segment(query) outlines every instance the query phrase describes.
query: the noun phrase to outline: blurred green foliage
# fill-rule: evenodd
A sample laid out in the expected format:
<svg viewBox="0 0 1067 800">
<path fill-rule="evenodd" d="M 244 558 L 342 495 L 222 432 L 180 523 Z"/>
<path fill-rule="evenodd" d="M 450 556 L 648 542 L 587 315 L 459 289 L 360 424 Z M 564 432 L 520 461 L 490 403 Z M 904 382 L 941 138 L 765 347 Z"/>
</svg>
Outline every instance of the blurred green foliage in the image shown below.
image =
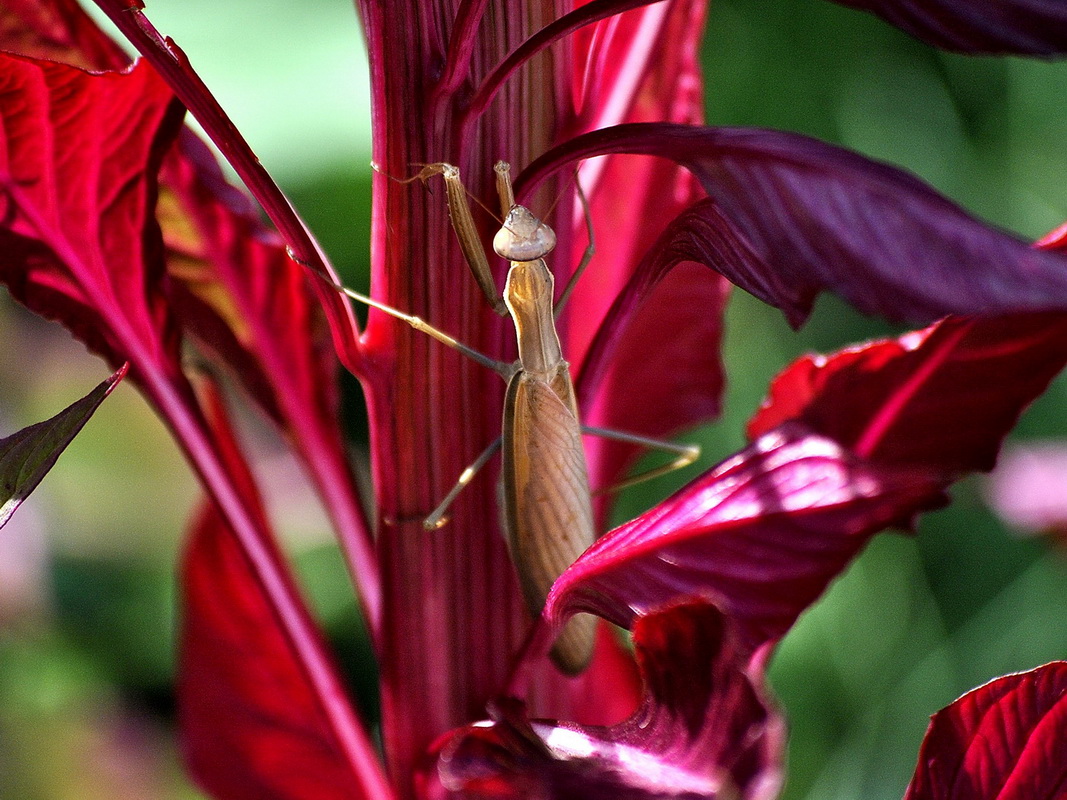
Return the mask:
<svg viewBox="0 0 1067 800">
<path fill-rule="evenodd" d="M 18 533 L 45 554 L 24 568 L 35 588 L 14 601 L 0 590 L 0 800 L 197 797 L 180 775 L 171 737 L 175 562 L 196 489 L 164 432 L 129 387 L 119 387 L 18 517 L 39 514 L 38 529 L 25 525 Z M 847 798 L 894 800 L 903 794 L 929 714 L 991 677 L 1067 656 L 1067 569 L 1062 555 L 1010 533 L 984 507 L 981 479 L 957 486 L 952 508 L 923 517 L 918 537 L 881 536 L 783 643 L 772 667 L 773 683 L 792 724 L 787 800 Z M 715 0 L 704 54 L 710 123 L 765 126 L 811 134 L 912 170 L 983 218 L 1034 238 L 1067 218 L 1067 112 L 1062 102 L 1067 64 L 947 55 L 927 48 L 871 17 L 818 0 Z M 150 0 L 148 14 L 185 49 L 266 163 L 280 178 L 350 284 L 367 285 L 370 180 L 365 78 L 355 16 L 344 0 L 236 0 L 223 6 L 207 0 Z M 744 422 L 757 406 L 771 377 L 795 356 L 895 332 L 825 297 L 807 327 L 794 334 L 777 313 L 738 293 L 729 308 L 726 346 L 729 386 L 723 419 L 694 435 L 707 453 L 700 466 L 624 496 L 616 516 L 629 518 L 742 444 Z M 47 417 L 100 380 L 103 370 L 77 347 L 0 296 L 0 421 L 5 431 Z M 364 709 L 375 717 L 375 680 L 342 563 L 325 530 L 295 532 L 289 537 L 316 608 L 337 645 Z M 1061 379 L 1027 414 L 1015 435 L 1026 438 L 1063 436 L 1067 383 Z M 358 388 L 346 386 L 352 440 L 365 442 Z"/>
</svg>

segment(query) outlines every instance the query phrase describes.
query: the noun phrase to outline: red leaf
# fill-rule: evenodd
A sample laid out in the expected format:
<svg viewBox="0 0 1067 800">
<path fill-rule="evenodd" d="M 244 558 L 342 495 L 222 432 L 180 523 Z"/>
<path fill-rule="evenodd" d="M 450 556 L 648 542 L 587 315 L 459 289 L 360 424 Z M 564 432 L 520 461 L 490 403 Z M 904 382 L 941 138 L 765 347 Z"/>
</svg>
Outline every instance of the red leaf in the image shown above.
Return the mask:
<svg viewBox="0 0 1067 800">
<path fill-rule="evenodd" d="M 156 193 L 155 174 L 162 153 L 177 129 L 183 111 L 152 69 L 142 63 L 128 72 L 91 75 L 65 65 L 0 55 L 0 189 L 4 210 L 0 246 L 6 256 L 0 264 L 0 278 L 20 301 L 41 315 L 58 320 L 114 364 L 130 360 L 133 376 L 149 368 L 177 374 L 177 338 L 159 287 L 163 269 L 160 234 L 152 215 Z"/>
<path fill-rule="evenodd" d="M 316 279 L 289 257 L 277 234 L 264 228 L 246 195 L 227 183 L 209 149 L 190 131 L 184 131 L 164 167 L 164 188 L 160 202 L 173 304 L 186 329 L 208 349 L 233 368 L 254 400 L 262 406 L 295 444 L 333 517 L 360 581 L 372 626 L 377 617 L 378 592 L 373 547 L 362 515 L 338 420 L 337 362 L 328 338 L 325 316 L 308 282 Z"/>
<path fill-rule="evenodd" d="M 892 525 L 907 525 L 914 514 L 943 503 L 941 479 L 922 470 L 881 467 L 857 460 L 835 442 L 789 424 L 768 433 L 649 512 L 601 537 L 556 581 L 546 600 L 545 617 L 559 625 L 572 613 L 587 610 L 626 628 L 648 611 L 695 597 L 711 597 L 739 626 L 739 637 L 751 650 L 779 638 L 874 534 Z"/>
<path fill-rule="evenodd" d="M 699 266 L 706 252 L 685 233 L 679 238 L 677 225 L 672 224 L 652 247 L 618 295 L 597 332 L 577 379 L 578 398 L 589 419 L 601 425 L 658 437 L 717 415 L 724 381 L 720 350 L 722 315 L 728 288 L 727 282 Z M 619 468 L 633 447 L 609 451 L 608 469 L 601 469 L 597 486 L 616 480 Z"/>
<path fill-rule="evenodd" d="M 608 728 L 526 719 L 522 706 L 514 701 L 499 702 L 493 710 L 494 723 L 481 723 L 453 734 L 443 746 L 432 781 L 440 781 L 441 795 L 465 798 L 510 798 L 644 800 L 669 797 L 768 800 L 778 794 L 785 727 L 764 699 L 760 684 L 747 673 L 744 648 L 739 648 L 722 614 L 712 605 L 696 604 L 673 608 L 638 620 L 633 635 L 646 693 L 641 707 L 627 721 Z"/>
<path fill-rule="evenodd" d="M 733 258 L 708 263 L 737 285 L 782 310 L 794 325 L 806 320 L 817 292 L 832 289 L 861 311 L 894 319 L 928 322 L 949 314 L 987 314 L 1067 308 L 1067 258 L 1057 253 L 1035 250 L 1019 239 L 985 225 L 911 175 L 899 169 L 802 135 L 765 130 L 651 124 L 622 125 L 580 136 L 538 158 L 523 175 L 526 184 L 536 183 L 573 160 L 614 153 L 638 153 L 668 158 L 692 170 L 715 203 L 705 207 L 709 225 L 724 229 Z"/>
<path fill-rule="evenodd" d="M 212 505 L 206 505 L 197 517 L 182 574 L 183 602 L 178 689 L 179 719 L 185 760 L 197 781 L 218 800 L 335 800 L 365 797 L 355 774 L 335 744 L 316 697 L 275 620 L 274 613 L 232 537 Z"/>
<path fill-rule="evenodd" d="M 831 355 L 802 357 L 774 379 L 768 398 L 748 426 L 749 437 L 753 439 L 789 420 L 801 420 L 817 432 L 854 451 L 857 455 L 880 463 L 911 464 L 950 475 L 968 471 L 992 469 L 1001 442 L 1025 407 L 1040 394 L 1067 362 L 1067 316 L 1049 313 L 982 319 L 952 317 L 898 339 L 878 341 Z"/>
<path fill-rule="evenodd" d="M 371 545 L 362 516 L 337 421 L 336 362 L 329 347 L 324 315 L 308 284 L 309 274 L 289 257 L 279 237 L 264 226 L 244 193 L 228 184 L 208 148 L 186 128 L 166 158 L 158 213 L 162 224 L 170 282 L 166 286 L 169 303 L 188 332 L 235 371 L 251 395 L 297 443 L 335 521 L 360 577 L 370 620 L 377 618 L 377 584 Z M 30 3 L 17 2 L 5 8 L 11 23 L 9 38 L 33 53 L 67 58 L 99 69 L 124 66 L 129 59 L 77 6 L 65 0 Z"/>
<path fill-rule="evenodd" d="M 262 579 L 213 504 L 204 504 L 195 522 L 182 571 L 182 614 L 177 695 L 181 740 L 187 765 L 198 782 L 220 800 L 332 800 L 389 797 L 374 754 L 350 708 L 337 696 L 328 697 L 334 717 L 327 720 L 322 695 L 309 681 L 308 664 L 314 660 L 336 694 L 340 685 L 318 633 L 302 605 L 291 613 L 303 615 L 299 627 L 305 630 L 299 653 L 279 622 L 279 610 L 264 590 Z M 209 385 L 218 446 L 237 490 L 262 531 L 261 547 L 274 565 L 272 573 L 289 594 L 297 595 L 291 575 L 271 533 L 256 489 L 231 432 L 219 396 Z"/>
<path fill-rule="evenodd" d="M 632 293 L 629 285 L 596 336 L 587 367 L 579 374 L 577 386 L 584 419 L 593 425 L 660 438 L 718 417 L 725 380 L 721 354 L 722 318 L 730 284 L 699 266 L 684 262 L 670 265 L 670 270 L 652 280 L 647 293 Z M 635 446 L 587 439 L 592 486 L 603 487 L 616 482 L 639 449 Z M 634 279 L 642 281 L 647 272 Z"/>
<path fill-rule="evenodd" d="M 157 31 L 144 14 L 141 3 L 130 4 L 124 0 L 98 0 L 98 6 L 164 78 L 219 148 L 282 235 L 295 260 L 307 266 L 309 270 L 325 278 L 312 284 L 327 315 L 337 352 L 345 365 L 356 372 L 361 362 L 357 328 L 353 311 L 335 288 L 329 285 L 337 280 L 321 249 L 282 191 L 265 170 L 232 122 L 193 69 L 188 59 L 177 44 Z"/>
<path fill-rule="evenodd" d="M 1067 7 L 1059 0 L 1001 0 L 977 4 L 970 0 L 834 0 L 843 5 L 868 11 L 927 43 L 949 50 L 967 53 L 990 53 L 1052 56 L 1067 51 Z"/>
<path fill-rule="evenodd" d="M 98 407 L 127 372 L 124 366 L 88 394 L 50 419 L 30 426 L 0 440 L 0 527 L 4 526 L 21 503 L 36 487 L 55 463 L 59 456 L 86 423 Z"/>
<path fill-rule="evenodd" d="M 1028 672 L 1002 677 L 970 692 L 933 717 L 920 751 L 917 769 L 904 800 L 1062 800 L 1067 797 L 1067 662 L 1054 662 Z"/>
<path fill-rule="evenodd" d="M 36 58 L 57 61 L 88 70 L 123 70 L 129 65 L 130 59 L 121 48 L 106 36 L 74 0 L 6 0 L 0 7 L 0 49 Z"/>
</svg>

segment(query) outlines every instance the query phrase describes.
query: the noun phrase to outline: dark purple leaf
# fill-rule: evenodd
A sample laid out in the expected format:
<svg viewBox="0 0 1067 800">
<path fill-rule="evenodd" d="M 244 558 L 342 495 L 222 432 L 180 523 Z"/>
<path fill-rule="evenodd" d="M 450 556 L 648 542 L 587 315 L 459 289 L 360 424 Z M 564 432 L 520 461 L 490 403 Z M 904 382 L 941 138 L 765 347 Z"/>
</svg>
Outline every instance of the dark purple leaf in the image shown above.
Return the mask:
<svg viewBox="0 0 1067 800">
<path fill-rule="evenodd" d="M 1001 0 L 982 2 L 971 0 L 833 0 L 840 4 L 870 12 L 921 40 L 941 48 L 958 52 L 1051 56 L 1067 52 L 1067 6 L 1060 0 Z"/>
<path fill-rule="evenodd" d="M 749 424 L 749 438 L 755 438 L 789 420 L 798 420 L 870 461 L 915 466 L 949 475 L 992 468 L 1001 442 L 1025 407 L 1043 392 L 1067 361 L 1067 315 L 1052 313 L 985 318 L 950 317 L 923 330 L 908 333 L 898 339 L 874 342 L 827 356 L 803 356 L 775 378 L 767 400 Z"/>
<path fill-rule="evenodd" d="M 874 534 L 890 526 L 907 526 L 916 513 L 943 504 L 943 480 L 923 470 L 878 466 L 858 460 L 837 443 L 795 425 L 786 425 L 765 435 L 652 510 L 600 538 L 556 581 L 546 601 L 545 617 L 559 625 L 574 612 L 587 610 L 626 628 L 648 610 L 697 597 L 713 597 L 727 615 L 738 622 L 741 641 L 751 649 L 779 639 Z"/>
<path fill-rule="evenodd" d="M 1067 796 L 1067 662 L 1053 662 L 1028 672 L 1002 677 L 970 692 L 934 716 L 921 748 L 916 771 L 904 800 L 1064 800 Z"/>
<path fill-rule="evenodd" d="M 894 319 L 928 323 L 947 314 L 987 314 L 1067 308 L 1067 257 L 1050 251 L 1036 250 L 1018 238 L 985 225 L 910 174 L 896 168 L 798 134 L 754 129 L 713 128 L 653 123 L 622 125 L 580 136 L 537 159 L 522 177 L 533 184 L 572 161 L 612 153 L 638 153 L 671 159 L 691 169 L 716 205 L 704 206 L 707 224 L 735 257 L 707 264 L 741 287 L 782 310 L 795 326 L 805 321 L 818 291 L 833 290 L 861 311 Z"/>
<path fill-rule="evenodd" d="M 105 398 L 127 372 L 124 365 L 91 392 L 47 421 L 34 424 L 0 440 L 0 527 L 4 526 L 21 503 L 36 487 L 55 463 L 62 452 L 82 428 Z"/>
<path fill-rule="evenodd" d="M 646 692 L 641 707 L 626 721 L 608 728 L 527 719 L 520 703 L 502 700 L 493 710 L 494 721 L 458 731 L 443 746 L 430 781 L 444 790 L 436 795 L 474 800 L 485 798 L 652 800 L 660 798 L 766 800 L 775 797 L 780 786 L 784 726 L 764 698 L 760 681 L 748 674 L 745 649 L 739 647 L 725 617 L 711 604 L 695 604 L 663 610 L 638 620 L 634 628 L 634 642 Z"/>
</svg>

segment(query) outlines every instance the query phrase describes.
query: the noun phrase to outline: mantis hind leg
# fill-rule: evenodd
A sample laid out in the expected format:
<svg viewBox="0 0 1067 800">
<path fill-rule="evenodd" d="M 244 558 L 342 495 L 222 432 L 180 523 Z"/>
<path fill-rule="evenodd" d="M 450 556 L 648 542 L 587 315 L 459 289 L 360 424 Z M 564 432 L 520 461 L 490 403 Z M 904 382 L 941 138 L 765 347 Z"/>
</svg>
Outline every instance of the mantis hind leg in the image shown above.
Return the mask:
<svg viewBox="0 0 1067 800">
<path fill-rule="evenodd" d="M 497 437 L 478 457 L 471 465 L 464 469 L 454 486 L 433 512 L 423 520 L 423 526 L 427 531 L 441 528 L 448 522 L 447 511 L 458 496 L 480 470 L 500 448 L 502 443 L 502 437 Z"/>
<path fill-rule="evenodd" d="M 582 426 L 582 432 L 610 440 L 633 444 L 673 454 L 677 457 L 670 463 L 649 469 L 609 486 L 592 491 L 593 496 L 613 493 L 667 474 L 690 465 L 700 457 L 701 449 L 699 445 L 689 444 L 678 444 L 663 440 L 598 427 Z"/>
</svg>

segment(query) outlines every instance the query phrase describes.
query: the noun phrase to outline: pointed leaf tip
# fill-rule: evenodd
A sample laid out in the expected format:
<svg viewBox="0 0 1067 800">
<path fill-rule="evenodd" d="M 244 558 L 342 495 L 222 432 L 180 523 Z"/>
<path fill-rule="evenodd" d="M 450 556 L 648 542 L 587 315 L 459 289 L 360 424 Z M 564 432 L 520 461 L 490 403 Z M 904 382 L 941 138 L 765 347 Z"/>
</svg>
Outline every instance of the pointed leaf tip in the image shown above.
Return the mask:
<svg viewBox="0 0 1067 800">
<path fill-rule="evenodd" d="M 86 423 L 102 402 L 127 372 L 129 366 L 125 364 L 88 394 L 48 420 L 30 426 L 0 440 L 0 527 L 4 526 L 24 499 L 34 490 L 54 464 L 60 455 Z"/>
</svg>

